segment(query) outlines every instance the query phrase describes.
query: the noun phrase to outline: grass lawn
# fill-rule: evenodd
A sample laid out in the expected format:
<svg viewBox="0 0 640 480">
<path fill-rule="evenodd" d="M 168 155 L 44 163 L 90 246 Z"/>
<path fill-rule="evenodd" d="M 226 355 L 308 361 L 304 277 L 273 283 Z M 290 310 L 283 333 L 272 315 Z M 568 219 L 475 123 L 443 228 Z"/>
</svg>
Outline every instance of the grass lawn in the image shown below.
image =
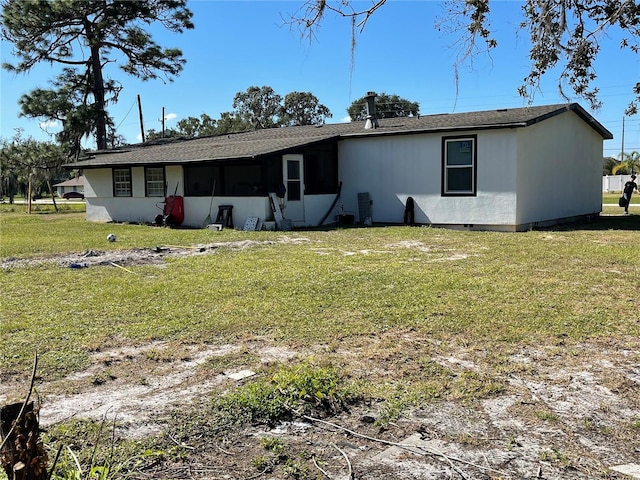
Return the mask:
<svg viewBox="0 0 640 480">
<path fill-rule="evenodd" d="M 264 232 L 177 230 L 135 225 L 94 224 L 84 221 L 82 214 L 44 215 L 4 214 L 0 258 L 53 256 L 47 265 L 2 269 L 3 301 L 0 328 L 0 371 L 5 375 L 28 371 L 34 349 L 40 351 L 42 375 L 64 375 L 86 366 L 89 352 L 101 345 L 166 340 L 184 342 L 213 342 L 257 333 L 281 342 L 330 343 L 361 335 L 377 335 L 391 329 L 412 329 L 437 340 L 473 343 L 496 352 L 525 343 L 538 344 L 561 338 L 574 343 L 591 337 L 637 335 L 637 272 L 640 265 L 640 216 L 602 220 L 579 228 L 511 234 L 397 227 L 296 232 Z M 219 248 L 218 254 L 170 261 L 165 269 L 152 266 L 130 267 L 135 276 L 114 268 L 93 268 L 80 271 L 56 266 L 55 255 L 67 252 L 154 247 L 161 244 L 190 245 L 242 240 L 275 241 L 245 250 Z M 119 241 L 110 245 L 105 239 L 108 232 L 115 232 Z M 285 235 L 291 242 L 275 242 Z M 628 288 L 619 288 L 624 278 Z"/>
<path fill-rule="evenodd" d="M 585 345 L 611 344 L 638 352 L 640 334 L 640 209 L 636 216 L 605 216 L 592 223 L 513 234 L 402 227 L 352 228 L 322 231 L 258 232 L 169 229 L 137 225 L 88 223 L 83 213 L 39 214 L 5 211 L 0 214 L 0 258 L 8 265 L 0 269 L 2 300 L 0 315 L 0 381 L 5 382 L 28 378 L 34 350 L 40 355 L 38 378 L 54 381 L 89 368 L 92 353 L 111 348 L 165 342 L 173 349 L 164 355 L 178 355 L 186 346 L 231 344 L 259 340 L 274 346 L 322 353 L 322 364 L 347 375 L 359 395 L 372 396 L 387 404 L 388 418 L 394 418 L 411 405 L 446 396 L 475 402 L 506 387 L 503 376 L 522 368 L 511 359 L 524 350 L 552 349 L 561 358 L 572 358 Z M 70 252 L 151 249 L 159 245 L 206 245 L 221 243 L 212 253 L 169 258 L 164 265 L 126 265 L 126 270 L 106 265 L 74 270 L 57 264 L 56 257 Z M 451 350 L 471 352 L 482 365 L 482 373 L 444 382 L 425 377 L 425 371 L 435 371 L 431 358 Z M 15 259 L 46 259 L 43 263 L 6 263 Z M 109 244 L 105 239 L 111 231 L 119 240 Z M 225 360 L 230 364 L 238 363 L 237 356 Z"/>
</svg>

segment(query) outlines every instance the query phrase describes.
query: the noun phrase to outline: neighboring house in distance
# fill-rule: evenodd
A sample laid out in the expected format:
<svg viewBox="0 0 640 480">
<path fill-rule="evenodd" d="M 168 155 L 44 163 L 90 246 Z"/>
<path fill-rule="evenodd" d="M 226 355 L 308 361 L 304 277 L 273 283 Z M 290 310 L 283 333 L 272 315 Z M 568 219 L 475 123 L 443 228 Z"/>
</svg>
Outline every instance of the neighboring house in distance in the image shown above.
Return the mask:
<svg viewBox="0 0 640 480">
<path fill-rule="evenodd" d="M 84 192 L 84 184 L 85 180 L 83 175 L 59 183 L 57 183 L 52 186 L 55 190 L 58 196 L 61 197 L 64 193 L 71 192 Z"/>
<path fill-rule="evenodd" d="M 489 230 L 518 231 L 600 215 L 602 200 L 602 161 L 603 139 L 612 139 L 612 134 L 576 103 L 464 113 L 376 119 L 373 108 L 367 122 L 279 128 L 216 136 L 134 145 L 96 153 L 67 167 L 84 170 L 87 219 L 91 221 L 152 222 L 161 211 L 165 197 L 176 193 L 184 202 L 184 226 L 201 228 L 209 213 L 213 191 L 212 216 L 215 220 L 219 205 L 233 205 L 234 226 L 242 227 L 249 216 L 267 220 L 274 218 L 269 193 L 285 185 L 284 216 L 296 226 L 315 226 L 335 222 L 337 213 L 353 213 L 357 222 L 402 225 L 408 198 L 413 198 L 415 224 Z M 334 207 L 337 191 L 341 194 Z"/>
</svg>

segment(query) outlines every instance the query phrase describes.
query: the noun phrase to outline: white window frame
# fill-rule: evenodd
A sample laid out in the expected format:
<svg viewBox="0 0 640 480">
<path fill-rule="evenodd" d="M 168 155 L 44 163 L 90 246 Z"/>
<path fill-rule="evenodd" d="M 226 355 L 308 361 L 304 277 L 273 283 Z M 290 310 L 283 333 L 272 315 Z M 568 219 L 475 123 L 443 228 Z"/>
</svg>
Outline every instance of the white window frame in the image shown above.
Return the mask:
<svg viewBox="0 0 640 480">
<path fill-rule="evenodd" d="M 113 191 L 114 197 L 132 197 L 132 177 L 131 168 L 114 168 L 112 172 L 113 178 Z"/>
<path fill-rule="evenodd" d="M 146 197 L 166 197 L 165 180 L 165 171 L 164 167 L 145 167 L 145 181 Z"/>
</svg>

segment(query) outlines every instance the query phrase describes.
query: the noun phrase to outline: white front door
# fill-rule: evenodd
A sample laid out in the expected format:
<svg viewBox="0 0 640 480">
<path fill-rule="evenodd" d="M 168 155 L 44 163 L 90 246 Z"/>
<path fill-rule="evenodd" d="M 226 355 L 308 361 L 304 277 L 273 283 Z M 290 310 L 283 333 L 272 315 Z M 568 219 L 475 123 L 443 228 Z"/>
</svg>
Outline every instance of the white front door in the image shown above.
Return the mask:
<svg viewBox="0 0 640 480">
<path fill-rule="evenodd" d="M 304 168 L 303 155 L 299 154 L 289 154 L 283 156 L 283 170 L 284 184 L 286 188 L 285 203 L 285 208 L 283 212 L 283 217 L 290 220 L 295 224 L 304 224 L 305 219 L 304 212 Z"/>
</svg>

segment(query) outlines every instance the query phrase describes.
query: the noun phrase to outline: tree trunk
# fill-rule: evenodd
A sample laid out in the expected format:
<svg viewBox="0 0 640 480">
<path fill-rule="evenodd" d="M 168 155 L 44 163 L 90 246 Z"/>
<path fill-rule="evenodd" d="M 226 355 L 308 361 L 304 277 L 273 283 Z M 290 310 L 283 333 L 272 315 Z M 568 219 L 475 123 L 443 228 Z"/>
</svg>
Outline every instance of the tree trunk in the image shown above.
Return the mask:
<svg viewBox="0 0 640 480">
<path fill-rule="evenodd" d="M 29 176 L 28 189 L 28 196 L 27 200 L 28 204 L 28 214 L 32 214 L 32 182 L 31 175 Z"/>
<path fill-rule="evenodd" d="M 47 455 L 39 436 L 40 432 L 38 418 L 32 402 L 27 405 L 21 417 L 17 419 L 22 407 L 22 402 L 4 406 L 0 410 L 0 436 L 4 443 L 0 455 L 0 462 L 9 480 L 47 480 Z M 14 423 L 17 425 L 11 430 Z"/>
<path fill-rule="evenodd" d="M 51 196 L 55 211 L 58 212 L 58 207 L 56 201 L 55 196 L 50 179 L 48 177 L 47 179 L 47 183 L 49 191 Z"/>
<path fill-rule="evenodd" d="M 98 46 L 92 46 L 92 67 L 94 79 L 94 85 L 93 89 L 94 97 L 94 104 L 96 119 L 96 143 L 98 151 L 107 149 L 107 138 L 105 112 L 105 102 L 104 83 L 102 73 L 102 67 L 100 59 L 100 50 Z"/>
<path fill-rule="evenodd" d="M 88 18 L 84 18 L 84 23 L 85 31 L 88 42 L 90 46 L 91 54 L 89 67 L 93 78 L 93 86 L 92 91 L 94 98 L 94 103 L 96 134 L 95 133 L 96 143 L 97 150 L 103 150 L 107 149 L 107 138 L 105 112 L 105 100 L 104 83 L 100 53 L 100 39 L 95 35 L 94 26 Z"/>
</svg>

